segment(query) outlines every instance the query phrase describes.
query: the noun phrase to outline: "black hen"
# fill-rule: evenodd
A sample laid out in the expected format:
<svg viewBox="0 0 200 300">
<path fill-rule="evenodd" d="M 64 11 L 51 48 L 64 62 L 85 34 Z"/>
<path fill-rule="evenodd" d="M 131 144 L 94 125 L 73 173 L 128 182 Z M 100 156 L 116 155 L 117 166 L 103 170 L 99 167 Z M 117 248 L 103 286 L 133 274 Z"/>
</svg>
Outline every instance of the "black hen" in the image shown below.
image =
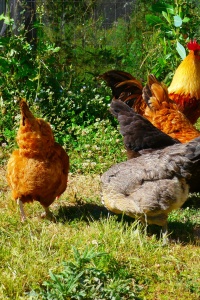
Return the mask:
<svg viewBox="0 0 200 300">
<path fill-rule="evenodd" d="M 158 129 L 149 121 L 145 118 L 137 113 L 131 108 L 123 102 L 119 100 L 112 100 L 110 107 L 110 112 L 118 119 L 120 126 L 120 132 L 124 138 L 124 144 L 127 151 L 127 155 L 129 159 L 138 156 L 143 153 L 141 150 L 149 149 L 147 150 L 150 151 L 157 149 L 163 148 L 180 142 L 172 138 Z"/>
</svg>

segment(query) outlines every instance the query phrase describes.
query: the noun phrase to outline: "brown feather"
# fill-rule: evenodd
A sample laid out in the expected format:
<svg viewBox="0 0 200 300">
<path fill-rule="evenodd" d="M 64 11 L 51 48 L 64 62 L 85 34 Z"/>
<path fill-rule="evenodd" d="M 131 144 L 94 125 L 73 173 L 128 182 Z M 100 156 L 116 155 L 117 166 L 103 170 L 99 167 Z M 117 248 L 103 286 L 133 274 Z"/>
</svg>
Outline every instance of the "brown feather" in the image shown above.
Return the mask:
<svg viewBox="0 0 200 300">
<path fill-rule="evenodd" d="M 20 199 L 23 203 L 38 200 L 44 207 L 48 207 L 54 201 L 56 197 L 61 195 L 65 190 L 67 186 L 67 182 L 69 167 L 69 158 L 67 154 L 59 144 L 55 142 L 52 130 L 49 124 L 42 119 L 35 118 L 29 109 L 25 100 L 22 100 L 20 104 L 21 114 L 21 121 L 17 136 L 17 141 L 19 148 L 12 153 L 7 165 L 7 179 L 12 191 L 12 195 L 15 200 Z"/>
<path fill-rule="evenodd" d="M 137 112 L 142 114 L 144 105 L 146 108 L 146 104 L 142 99 L 142 83 L 130 74 L 129 73 L 117 70 L 111 70 L 99 76 L 99 78 L 101 78 L 106 81 L 107 85 L 111 88 L 113 98 L 116 99 L 126 102 L 127 105 L 133 108 Z"/>
<path fill-rule="evenodd" d="M 200 132 L 193 126 L 183 113 L 179 111 L 177 104 L 169 98 L 168 93 L 166 86 L 159 82 L 157 80 L 152 74 L 148 78 L 148 84 L 144 87 L 143 92 L 143 97 L 147 104 L 148 105 L 145 110 L 144 115 L 153 125 L 173 138 L 178 140 L 183 143 L 187 142 L 199 136 Z"/>
</svg>

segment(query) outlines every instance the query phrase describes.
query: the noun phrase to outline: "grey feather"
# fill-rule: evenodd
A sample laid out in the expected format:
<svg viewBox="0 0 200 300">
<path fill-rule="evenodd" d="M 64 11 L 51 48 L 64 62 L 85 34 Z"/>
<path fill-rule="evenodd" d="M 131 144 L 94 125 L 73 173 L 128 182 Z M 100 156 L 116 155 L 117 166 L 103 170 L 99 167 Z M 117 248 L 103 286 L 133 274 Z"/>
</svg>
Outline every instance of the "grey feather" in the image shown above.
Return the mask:
<svg viewBox="0 0 200 300">
<path fill-rule="evenodd" d="M 105 206 L 110 210 L 116 213 L 124 213 L 133 217 L 140 217 L 144 222 L 145 218 L 148 222 L 162 226 L 166 225 L 168 214 L 174 209 L 181 207 L 188 197 L 189 191 L 200 190 L 199 185 L 199 179 L 196 174 L 200 174 L 200 136 L 187 144 L 177 144 L 149 153 L 143 155 L 115 165 L 103 174 L 101 178 L 102 186 L 102 200 Z"/>
</svg>

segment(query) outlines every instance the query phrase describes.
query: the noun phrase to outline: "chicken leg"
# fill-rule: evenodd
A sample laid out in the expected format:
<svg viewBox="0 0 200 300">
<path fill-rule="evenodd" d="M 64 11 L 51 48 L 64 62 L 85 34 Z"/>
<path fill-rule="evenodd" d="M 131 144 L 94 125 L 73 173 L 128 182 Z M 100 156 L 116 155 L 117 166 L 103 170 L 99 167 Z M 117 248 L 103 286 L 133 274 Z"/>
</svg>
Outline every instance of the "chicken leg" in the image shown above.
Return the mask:
<svg viewBox="0 0 200 300">
<path fill-rule="evenodd" d="M 19 199 L 18 198 L 18 202 L 20 210 L 21 218 L 21 222 L 22 222 L 26 221 L 26 217 L 23 205 L 23 202 Z"/>
<path fill-rule="evenodd" d="M 51 221 L 55 221 L 55 218 L 53 214 L 50 210 L 49 207 L 43 206 L 43 207 L 45 211 L 41 214 L 41 218 L 45 218 Z"/>
<path fill-rule="evenodd" d="M 162 245 L 165 246 L 169 243 L 168 234 L 168 227 L 167 222 L 166 224 L 162 226 L 162 238 L 163 242 Z"/>
</svg>

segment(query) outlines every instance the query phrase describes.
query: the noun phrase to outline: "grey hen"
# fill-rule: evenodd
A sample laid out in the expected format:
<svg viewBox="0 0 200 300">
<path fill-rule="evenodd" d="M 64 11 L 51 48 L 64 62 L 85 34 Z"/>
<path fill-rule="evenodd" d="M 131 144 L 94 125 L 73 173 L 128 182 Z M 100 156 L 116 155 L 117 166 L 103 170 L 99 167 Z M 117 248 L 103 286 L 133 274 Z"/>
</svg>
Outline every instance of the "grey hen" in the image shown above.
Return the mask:
<svg viewBox="0 0 200 300">
<path fill-rule="evenodd" d="M 137 218 L 150 224 L 156 224 L 162 226 L 166 231 L 168 214 L 173 210 L 181 207 L 188 197 L 190 187 L 196 185 L 196 180 L 198 181 L 196 174 L 199 174 L 200 166 L 200 136 L 187 144 L 177 144 L 149 153 L 143 155 L 115 165 L 103 174 L 101 178 L 102 186 L 102 201 L 108 210 L 118 214 L 123 213 L 132 217 Z"/>
<path fill-rule="evenodd" d="M 172 138 L 157 128 L 149 121 L 145 118 L 137 113 L 125 103 L 119 100 L 112 100 L 110 107 L 110 112 L 117 118 L 120 125 L 120 132 L 124 138 L 124 144 L 127 151 L 127 155 L 129 159 L 135 157 L 140 156 L 141 150 L 148 149 L 148 150 L 153 149 L 153 150 L 163 148 L 180 142 L 177 140 Z"/>
</svg>

